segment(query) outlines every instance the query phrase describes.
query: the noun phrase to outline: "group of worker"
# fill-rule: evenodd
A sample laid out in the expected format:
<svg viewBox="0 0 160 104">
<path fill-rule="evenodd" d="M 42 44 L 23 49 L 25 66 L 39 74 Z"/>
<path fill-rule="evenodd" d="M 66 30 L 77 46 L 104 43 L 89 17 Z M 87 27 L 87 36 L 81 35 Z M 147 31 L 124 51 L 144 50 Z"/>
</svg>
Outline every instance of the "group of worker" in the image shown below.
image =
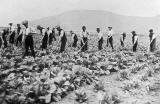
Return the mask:
<svg viewBox="0 0 160 104">
<path fill-rule="evenodd" d="M 35 57 L 34 44 L 34 40 L 32 35 L 36 34 L 35 33 L 29 25 L 27 20 L 26 20 L 22 22 L 22 24 L 25 28 L 26 29 L 22 29 L 20 25 L 21 24 L 17 24 L 16 30 L 12 23 L 9 23 L 9 28 L 5 29 L 3 29 L 2 34 L 2 40 L 0 37 L 0 47 L 2 46 L 2 42 L 4 44 L 4 48 L 8 47 L 7 36 L 9 36 L 9 43 L 13 46 L 18 46 L 18 44 L 19 44 L 24 47 L 25 53 L 24 51 L 23 58 L 24 58 L 29 55 L 29 50 L 30 48 L 33 57 Z M 46 50 L 47 48 L 47 44 L 52 45 L 53 39 L 56 41 L 55 33 L 55 29 L 57 29 L 59 36 L 59 40 L 58 44 L 61 43 L 59 52 L 62 53 L 65 51 L 65 48 L 67 44 L 67 37 L 65 31 L 59 26 L 58 26 L 55 28 L 45 28 L 39 25 L 38 24 L 37 28 L 42 36 L 43 37 L 41 43 L 42 43 L 40 47 L 42 50 Z M 71 36 L 72 40 L 72 44 L 71 46 L 76 49 L 78 40 L 82 41 L 81 42 L 81 51 L 84 52 L 88 50 L 88 43 L 89 33 L 84 25 L 83 27 L 82 25 L 82 31 L 80 34 L 80 38 L 79 40 L 77 34 L 72 31 L 70 31 Z M 107 32 L 107 47 L 109 47 L 109 46 L 113 49 L 114 49 L 113 44 L 113 38 L 114 32 L 112 28 L 113 27 L 108 27 Z M 155 51 L 156 37 L 155 32 L 154 34 L 153 29 L 150 29 L 149 31 L 150 45 L 150 51 L 153 52 Z M 103 49 L 103 43 L 104 39 L 103 34 L 100 29 L 101 28 L 97 28 L 96 31 L 97 31 L 98 43 L 98 49 L 101 50 Z M 134 31 L 132 31 L 132 36 L 133 52 L 136 52 L 137 50 L 138 40 L 138 36 L 136 32 Z M 126 37 L 126 33 L 122 33 L 120 39 L 121 46 L 124 47 Z M 16 39 L 15 38 L 16 34 L 18 35 Z"/>
</svg>

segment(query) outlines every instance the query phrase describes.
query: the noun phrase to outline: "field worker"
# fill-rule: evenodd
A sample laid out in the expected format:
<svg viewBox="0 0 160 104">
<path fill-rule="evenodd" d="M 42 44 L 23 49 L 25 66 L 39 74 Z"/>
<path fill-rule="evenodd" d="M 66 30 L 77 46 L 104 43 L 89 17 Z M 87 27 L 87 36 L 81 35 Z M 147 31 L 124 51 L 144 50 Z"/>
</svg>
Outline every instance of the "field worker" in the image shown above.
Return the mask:
<svg viewBox="0 0 160 104">
<path fill-rule="evenodd" d="M 62 30 L 60 26 L 58 26 L 57 29 L 59 33 L 60 38 L 58 43 L 61 42 L 60 51 L 59 52 L 61 53 L 65 51 L 66 41 L 67 43 L 67 38 L 65 34 L 65 31 L 63 29 Z"/>
<path fill-rule="evenodd" d="M 108 34 L 107 43 L 107 47 L 108 47 L 109 43 L 112 48 L 113 49 L 114 49 L 113 46 L 113 37 L 112 37 L 114 33 L 112 27 L 108 27 L 108 32 L 107 36 Z"/>
<path fill-rule="evenodd" d="M 125 37 L 126 39 L 126 33 L 124 33 L 126 32 L 122 33 L 120 38 L 121 46 L 124 47 Z"/>
<path fill-rule="evenodd" d="M 52 45 L 53 37 L 53 32 L 51 28 L 49 28 L 47 32 L 48 36 L 49 36 L 49 40 L 48 41 L 49 45 Z"/>
<path fill-rule="evenodd" d="M 43 52 L 44 48 L 46 51 L 47 47 L 48 39 L 48 35 L 47 30 L 49 30 L 49 28 L 45 29 L 43 27 L 42 33 L 43 37 L 42 42 L 42 47 L 41 47 Z"/>
<path fill-rule="evenodd" d="M 101 50 L 102 50 L 103 38 L 103 34 L 100 30 L 100 28 L 97 28 L 98 40 L 98 49 Z"/>
<path fill-rule="evenodd" d="M 56 41 L 55 30 L 55 28 L 52 28 L 52 35 L 54 39 L 54 41 Z"/>
<path fill-rule="evenodd" d="M 88 49 L 88 37 L 89 33 L 86 31 L 86 27 L 84 25 L 82 28 L 82 33 L 80 34 L 81 40 L 81 49 L 82 47 L 81 51 L 84 52 Z"/>
<path fill-rule="evenodd" d="M 21 46 L 22 42 L 22 33 L 23 35 L 20 24 L 17 24 L 17 36 L 18 34 L 16 41 L 16 45 L 17 47 L 19 42 Z"/>
<path fill-rule="evenodd" d="M 43 36 L 42 41 L 42 45 L 41 46 L 43 52 L 44 48 L 46 51 L 47 47 L 48 37 L 47 30 L 44 28 L 40 26 L 37 26 L 37 29 L 40 30 L 41 35 Z"/>
<path fill-rule="evenodd" d="M 133 36 L 132 37 L 133 48 L 133 52 L 136 52 L 137 50 L 138 41 L 138 37 L 135 31 L 133 31 L 131 32 Z"/>
<path fill-rule="evenodd" d="M 9 43 L 13 45 L 14 43 L 16 32 L 15 28 L 12 23 L 9 23 L 9 27 L 10 31 L 9 29 L 10 33 Z"/>
<path fill-rule="evenodd" d="M 0 49 L 2 46 L 2 36 L 1 38 L 2 34 L 3 31 L 1 31 L 0 34 L 1 35 L 0 38 Z"/>
<path fill-rule="evenodd" d="M 9 28 L 7 29 L 3 29 L 2 32 L 2 38 L 4 46 L 4 48 L 7 48 L 8 43 L 6 38 L 7 38 L 8 33 L 9 35 Z"/>
<path fill-rule="evenodd" d="M 154 52 L 156 48 L 156 35 L 153 31 L 153 29 L 150 29 L 149 32 L 150 44 L 150 52 Z"/>
<path fill-rule="evenodd" d="M 78 37 L 77 36 L 73 31 L 70 31 L 70 33 L 72 37 L 72 47 L 76 48 L 77 46 Z"/>
<path fill-rule="evenodd" d="M 28 53 L 29 47 L 32 53 L 32 55 L 35 59 L 34 43 L 32 35 L 33 35 L 31 28 L 31 27 L 28 26 L 28 21 L 26 20 L 22 22 L 22 26 L 23 24 L 25 28 L 24 33 L 25 47 L 25 52 L 23 56 L 24 59 L 26 55 L 27 56 L 30 54 Z"/>
</svg>

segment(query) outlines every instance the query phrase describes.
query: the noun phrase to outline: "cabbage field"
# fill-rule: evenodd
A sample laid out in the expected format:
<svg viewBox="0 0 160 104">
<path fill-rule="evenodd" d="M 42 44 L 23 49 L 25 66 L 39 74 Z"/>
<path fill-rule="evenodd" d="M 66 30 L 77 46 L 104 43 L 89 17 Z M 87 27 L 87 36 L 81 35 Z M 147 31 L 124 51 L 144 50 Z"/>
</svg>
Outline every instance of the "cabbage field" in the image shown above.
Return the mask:
<svg viewBox="0 0 160 104">
<path fill-rule="evenodd" d="M 78 47 L 74 48 L 70 47 L 70 37 L 68 34 L 68 41 L 66 49 L 66 52 L 62 54 L 58 54 L 56 46 L 58 41 L 54 41 L 52 46 L 48 46 L 48 50 L 44 51 L 39 50 L 41 37 L 37 35 L 34 36 L 35 44 L 36 57 L 35 59 L 29 56 L 22 60 L 23 49 L 20 47 L 13 47 L 9 46 L 8 48 L 0 50 L 1 55 L 0 62 L 0 104 L 160 104 L 160 55 L 159 46 L 160 42 L 157 42 L 157 47 L 157 51 L 153 53 L 148 52 L 149 39 L 147 35 L 143 35 L 139 36 L 138 52 L 134 53 L 132 52 L 131 35 L 127 35 L 125 46 L 124 48 L 120 47 L 119 35 L 113 35 L 115 50 L 110 50 L 112 49 L 106 46 L 106 36 L 104 36 L 105 40 L 103 46 L 103 50 L 98 51 L 97 44 L 97 37 L 95 34 L 91 34 L 89 41 L 89 50 L 84 53 L 78 52 L 80 46 L 80 42 L 78 42 Z M 159 37 L 158 36 L 157 41 L 158 41 Z"/>
</svg>

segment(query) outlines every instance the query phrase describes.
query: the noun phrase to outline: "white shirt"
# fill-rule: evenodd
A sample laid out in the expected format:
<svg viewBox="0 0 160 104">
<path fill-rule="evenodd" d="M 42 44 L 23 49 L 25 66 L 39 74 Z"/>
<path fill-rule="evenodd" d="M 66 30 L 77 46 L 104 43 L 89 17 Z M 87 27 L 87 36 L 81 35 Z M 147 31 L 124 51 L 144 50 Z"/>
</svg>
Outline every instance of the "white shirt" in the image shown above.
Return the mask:
<svg viewBox="0 0 160 104">
<path fill-rule="evenodd" d="M 153 32 L 152 40 L 154 40 L 156 38 L 156 34 L 154 33 Z"/>
<path fill-rule="evenodd" d="M 75 33 L 72 33 L 72 42 L 74 39 Z"/>
<path fill-rule="evenodd" d="M 12 32 L 16 31 L 15 30 L 15 27 L 13 26 L 11 26 L 9 31 Z"/>
<path fill-rule="evenodd" d="M 46 30 L 46 29 L 42 29 L 42 34 L 44 37 Z"/>
<path fill-rule="evenodd" d="M 138 36 L 135 36 L 134 39 L 134 45 L 138 40 Z"/>
<path fill-rule="evenodd" d="M 47 32 L 48 36 L 49 35 L 53 32 L 52 31 L 50 28 Z"/>
<path fill-rule="evenodd" d="M 101 32 L 98 33 L 98 37 L 100 40 L 103 36 L 103 33 Z"/>
<path fill-rule="evenodd" d="M 88 37 L 89 33 L 86 31 L 84 32 L 83 30 L 81 34 L 80 33 L 81 38 L 86 37 Z"/>
<path fill-rule="evenodd" d="M 124 39 L 123 41 L 123 35 L 121 35 L 120 39 L 123 43 Z"/>
<path fill-rule="evenodd" d="M 64 30 L 61 30 L 60 34 L 60 38 L 63 37 L 64 33 Z"/>
<path fill-rule="evenodd" d="M 24 34 L 27 35 L 32 34 L 30 33 L 35 33 L 35 32 L 31 27 L 27 27 L 29 28 L 26 28 Z"/>
<path fill-rule="evenodd" d="M 108 37 L 114 36 L 113 35 L 114 33 L 112 29 L 108 31 Z"/>
</svg>

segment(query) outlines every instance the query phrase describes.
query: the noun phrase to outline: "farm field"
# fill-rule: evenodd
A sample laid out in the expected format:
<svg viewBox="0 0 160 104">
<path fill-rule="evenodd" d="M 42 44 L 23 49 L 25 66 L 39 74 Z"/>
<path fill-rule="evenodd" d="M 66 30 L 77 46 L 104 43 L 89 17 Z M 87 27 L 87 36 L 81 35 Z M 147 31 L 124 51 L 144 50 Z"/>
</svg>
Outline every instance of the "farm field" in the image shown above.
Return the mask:
<svg viewBox="0 0 160 104">
<path fill-rule="evenodd" d="M 103 96 L 102 103 L 100 104 L 160 104 L 160 53 L 159 49 L 160 41 L 159 37 L 157 37 L 157 51 L 154 53 L 150 53 L 147 51 L 148 49 L 149 40 L 148 35 L 143 35 L 139 36 L 138 52 L 134 53 L 131 50 L 131 35 L 127 35 L 125 47 L 121 49 L 119 39 L 120 35 L 113 35 L 114 43 L 114 49 L 113 51 L 109 48 L 106 47 L 106 40 L 104 42 L 103 51 L 97 51 L 97 36 L 92 33 L 89 40 L 89 48 L 88 52 L 84 53 L 77 53 L 80 46 L 80 42 L 78 42 L 78 48 L 74 49 L 68 45 L 71 43 L 69 34 L 68 37 L 68 41 L 65 53 L 60 55 L 55 49 L 58 41 L 54 41 L 52 46 L 49 46 L 48 50 L 44 52 L 39 49 L 41 37 L 37 35 L 34 37 L 35 43 L 36 58 L 34 59 L 29 56 L 22 60 L 22 49 L 15 47 L 9 47 L 4 50 L 0 50 L 1 55 L 0 62 L 0 104 L 81 104 L 99 104 L 99 96 Z"/>
</svg>

